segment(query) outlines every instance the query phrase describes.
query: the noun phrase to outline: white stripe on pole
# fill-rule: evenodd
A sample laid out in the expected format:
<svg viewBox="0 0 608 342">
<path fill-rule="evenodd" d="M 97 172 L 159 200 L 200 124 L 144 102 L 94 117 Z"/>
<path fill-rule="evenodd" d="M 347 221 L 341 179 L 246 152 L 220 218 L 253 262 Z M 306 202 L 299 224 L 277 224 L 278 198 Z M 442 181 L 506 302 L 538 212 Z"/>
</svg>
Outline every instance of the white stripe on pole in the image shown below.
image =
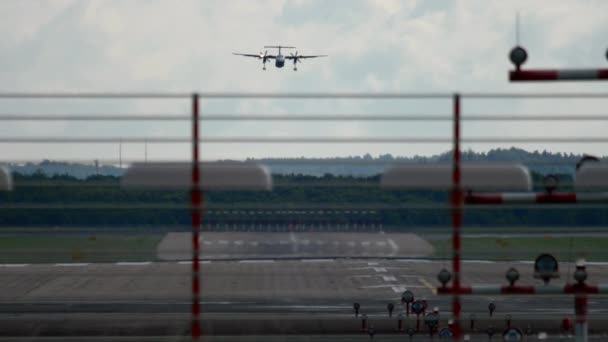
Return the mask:
<svg viewBox="0 0 608 342">
<path fill-rule="evenodd" d="M 599 73 L 597 69 L 573 69 L 569 70 L 557 70 L 557 79 L 566 80 L 594 79 L 599 79 Z"/>
<path fill-rule="evenodd" d="M 472 289 L 472 294 L 477 295 L 497 295 L 501 293 L 501 285 L 474 285 L 470 288 Z"/>
<path fill-rule="evenodd" d="M 547 285 L 543 285 L 545 286 L 536 286 L 535 289 L 535 293 L 538 294 L 564 294 L 564 290 L 563 286 Z"/>
</svg>

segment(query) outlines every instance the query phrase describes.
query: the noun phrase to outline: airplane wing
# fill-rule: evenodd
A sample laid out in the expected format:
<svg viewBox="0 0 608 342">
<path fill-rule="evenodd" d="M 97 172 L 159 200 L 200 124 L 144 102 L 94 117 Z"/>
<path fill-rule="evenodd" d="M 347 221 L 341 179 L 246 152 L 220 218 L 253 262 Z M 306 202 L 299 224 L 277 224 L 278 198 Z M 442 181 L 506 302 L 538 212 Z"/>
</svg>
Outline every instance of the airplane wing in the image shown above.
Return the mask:
<svg viewBox="0 0 608 342">
<path fill-rule="evenodd" d="M 302 55 L 299 55 L 295 56 L 286 56 L 284 57 L 288 60 L 292 60 L 296 58 L 301 59 L 306 59 L 323 57 L 327 57 L 329 55 L 308 55 L 310 56 Z"/>
<path fill-rule="evenodd" d="M 260 59 L 264 58 L 258 54 L 249 54 L 233 53 L 233 55 L 237 55 L 241 56 L 252 57 Z M 268 59 L 274 59 L 277 57 L 273 55 L 266 55 L 265 57 Z"/>
</svg>

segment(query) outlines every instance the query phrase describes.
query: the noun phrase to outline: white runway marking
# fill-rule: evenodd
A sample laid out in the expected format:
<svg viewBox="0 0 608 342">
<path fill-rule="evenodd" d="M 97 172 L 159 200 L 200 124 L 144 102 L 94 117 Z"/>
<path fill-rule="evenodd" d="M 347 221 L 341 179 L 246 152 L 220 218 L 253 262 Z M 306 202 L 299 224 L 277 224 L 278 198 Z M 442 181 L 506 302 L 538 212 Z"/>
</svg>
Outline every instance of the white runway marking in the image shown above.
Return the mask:
<svg viewBox="0 0 608 342">
<path fill-rule="evenodd" d="M 316 243 L 318 245 L 324 245 L 325 243 L 325 241 L 319 240 L 317 240 Z"/>
<path fill-rule="evenodd" d="M 412 288 L 427 288 L 424 286 L 420 285 L 416 285 L 398 284 L 381 284 L 383 285 L 378 285 L 364 286 L 360 288 L 390 288 L 397 287 Z"/>
<path fill-rule="evenodd" d="M 384 241 L 378 241 L 377 240 L 376 245 L 384 247 L 382 246 L 386 246 L 387 243 Z"/>
<path fill-rule="evenodd" d="M 207 245 L 211 245 L 214 243 L 211 241 L 204 240 L 203 243 L 203 244 Z"/>
<path fill-rule="evenodd" d="M 209 260 L 199 260 L 199 264 L 209 264 L 212 262 Z M 177 264 L 192 264 L 192 261 L 178 261 Z"/>
<path fill-rule="evenodd" d="M 382 276 L 384 282 L 385 281 L 389 282 L 392 281 L 397 281 L 396 277 L 394 276 Z"/>
<path fill-rule="evenodd" d="M 395 261 L 402 262 L 419 263 L 431 263 L 432 261 L 433 260 L 423 259 L 398 259 Z"/>
<path fill-rule="evenodd" d="M 407 290 L 406 287 L 402 286 L 392 286 L 391 288 L 394 292 L 398 293 L 402 293 L 406 291 Z"/>
<path fill-rule="evenodd" d="M 308 240 L 301 240 L 301 242 L 303 245 L 307 245 L 311 242 Z"/>
<path fill-rule="evenodd" d="M 376 266 L 380 265 L 376 262 L 368 262 L 368 264 L 367 262 L 368 266 Z"/>
<path fill-rule="evenodd" d="M 368 246 L 370 245 L 370 241 L 364 241 L 360 243 L 362 244 L 360 245 L 364 246 Z"/>
<path fill-rule="evenodd" d="M 373 267 L 374 271 L 380 273 L 382 273 L 387 272 L 386 268 L 382 267 Z"/>
<path fill-rule="evenodd" d="M 146 262 L 116 262 L 115 265 L 122 266 L 138 266 L 149 265 L 153 263 L 149 261 L 148 261 Z"/>
<path fill-rule="evenodd" d="M 300 261 L 305 262 L 333 262 L 336 260 L 332 259 L 303 259 Z"/>
<path fill-rule="evenodd" d="M 258 260 L 239 260 L 238 263 L 274 263 L 275 261 L 271 259 L 262 259 Z"/>
<path fill-rule="evenodd" d="M 338 241 L 333 241 L 333 245 L 337 246 L 338 245 L 341 243 Z"/>
<path fill-rule="evenodd" d="M 237 245 L 243 245 L 243 241 L 239 240 L 233 242 Z"/>
<path fill-rule="evenodd" d="M 470 263 L 487 264 L 492 264 L 496 263 L 495 261 L 481 260 L 463 260 L 463 263 Z"/>
<path fill-rule="evenodd" d="M 289 244 L 289 241 L 283 240 L 279 241 L 280 246 L 281 245 L 284 245 Z"/>
<path fill-rule="evenodd" d="M 29 266 L 29 264 L 0 264 L 0 267 L 24 267 Z"/>
<path fill-rule="evenodd" d="M 58 264 L 54 264 L 54 266 L 63 267 L 78 267 L 87 266 L 90 264 L 88 263 L 56 263 Z"/>
<path fill-rule="evenodd" d="M 219 240 L 219 244 L 223 244 L 224 245 L 230 243 L 226 240 Z"/>
<path fill-rule="evenodd" d="M 399 250 L 399 248 L 397 244 L 391 239 L 387 239 L 388 244 L 389 244 L 392 249 L 392 254 L 395 255 Z"/>
<path fill-rule="evenodd" d="M 251 241 L 248 243 L 252 246 L 257 246 L 258 244 L 258 242 L 256 241 Z"/>
<path fill-rule="evenodd" d="M 347 244 L 349 245 L 347 246 L 353 247 L 357 244 L 353 241 L 349 241 Z"/>
</svg>

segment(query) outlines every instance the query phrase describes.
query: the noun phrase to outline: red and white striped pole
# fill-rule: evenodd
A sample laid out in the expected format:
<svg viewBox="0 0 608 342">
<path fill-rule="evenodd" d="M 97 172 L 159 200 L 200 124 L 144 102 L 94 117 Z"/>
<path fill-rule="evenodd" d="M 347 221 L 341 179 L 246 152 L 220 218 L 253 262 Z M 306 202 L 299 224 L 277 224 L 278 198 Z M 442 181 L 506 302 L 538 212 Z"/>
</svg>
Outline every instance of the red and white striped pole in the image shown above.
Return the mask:
<svg viewBox="0 0 608 342">
<path fill-rule="evenodd" d="M 452 261 L 453 277 L 453 286 L 455 290 L 453 294 L 452 311 L 454 323 L 453 334 L 453 339 L 457 341 L 461 339 L 461 324 L 460 320 L 461 306 L 459 293 L 460 289 L 460 273 L 461 269 L 460 250 L 461 245 L 460 240 L 460 230 L 462 219 L 462 212 L 461 165 L 460 161 L 461 157 L 460 144 L 460 94 L 455 94 L 453 98 L 453 153 L 452 188 L 451 198 L 452 214 L 452 229 L 453 227 L 452 240 L 453 256 Z"/>
<path fill-rule="evenodd" d="M 603 68 L 595 69 L 536 69 L 522 70 L 521 67 L 526 61 L 528 55 L 526 50 L 522 46 L 517 46 L 511 50 L 509 58 L 515 66 L 515 70 L 509 71 L 509 80 L 513 82 L 540 81 L 585 81 L 608 80 L 608 69 Z M 606 57 L 608 60 L 608 49 L 606 52 Z"/>
<path fill-rule="evenodd" d="M 506 204 L 529 203 L 549 204 L 570 203 L 585 203 L 608 202 L 608 192 L 592 193 L 557 192 L 543 192 L 541 193 L 482 193 L 478 194 L 474 193 L 469 193 L 465 195 L 464 200 L 466 204 L 474 205 L 475 204 Z"/>
<path fill-rule="evenodd" d="M 199 253 L 200 249 L 199 242 L 199 232 L 201 219 L 202 197 L 200 185 L 199 158 L 199 121 L 198 94 L 194 93 L 192 97 L 192 170 L 191 209 L 192 237 L 192 296 L 191 319 L 191 333 L 192 339 L 199 339 L 201 335 L 200 308 L 200 280 Z"/>
<path fill-rule="evenodd" d="M 564 286 L 550 285 L 529 286 L 525 285 L 481 285 L 461 286 L 457 293 L 464 295 L 539 295 L 574 294 L 578 293 L 608 295 L 608 284 L 600 284 L 596 285 L 584 284 L 568 284 Z M 453 294 L 457 290 L 453 287 L 446 286 L 437 288 L 437 294 Z"/>
</svg>

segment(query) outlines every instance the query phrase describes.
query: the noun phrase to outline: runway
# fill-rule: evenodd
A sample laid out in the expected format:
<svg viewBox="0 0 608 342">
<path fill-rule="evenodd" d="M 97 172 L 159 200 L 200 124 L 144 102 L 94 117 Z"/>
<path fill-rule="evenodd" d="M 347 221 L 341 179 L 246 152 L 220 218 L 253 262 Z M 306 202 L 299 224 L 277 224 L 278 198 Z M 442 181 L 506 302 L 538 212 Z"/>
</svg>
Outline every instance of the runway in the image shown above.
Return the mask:
<svg viewBox="0 0 608 342">
<path fill-rule="evenodd" d="M 450 298 L 440 298 L 433 293 L 437 271 L 449 263 L 422 259 L 308 259 L 295 260 L 263 259 L 246 259 L 227 261 L 212 260 L 202 263 L 202 306 L 204 331 L 211 335 L 249 335 L 288 334 L 292 335 L 359 334 L 360 318 L 354 318 L 352 306 L 355 301 L 361 303 L 361 310 L 382 334 L 395 333 L 397 313 L 402 310 L 399 301 L 402 291 L 412 290 L 417 298 L 427 298 L 429 309 L 438 306 L 445 326 L 448 316 Z M 0 265 L 0 336 L 6 336 L 176 336 L 188 334 L 190 302 L 190 264 L 185 261 L 94 264 L 30 264 Z M 490 325 L 503 327 L 505 315 L 510 313 L 514 324 L 530 325 L 535 329 L 556 330 L 562 317 L 573 313 L 573 299 L 569 297 L 493 297 L 480 296 L 463 298 L 463 318 L 467 319 L 472 312 L 476 315 L 478 330 Z M 480 260 L 464 262 L 463 269 L 464 283 L 505 283 L 503 273 L 512 265 L 521 271 L 521 284 L 539 284 L 532 277 L 532 266 L 528 261 L 490 262 Z M 608 319 L 608 301 L 603 297 L 593 297 L 589 304 L 592 329 L 601 330 Z M 589 265 L 589 281 L 605 283 L 608 279 L 607 264 Z M 498 308 L 491 319 L 486 307 L 490 301 L 495 302 Z M 390 319 L 386 307 L 390 301 L 398 308 Z M 563 274 L 558 283 L 563 283 L 567 274 Z M 415 324 L 413 315 L 406 324 Z M 563 272 L 567 271 L 568 266 L 562 265 Z"/>
<path fill-rule="evenodd" d="M 432 245 L 415 234 L 407 233 L 356 233 L 304 232 L 278 233 L 258 232 L 203 232 L 200 237 L 201 251 L 200 257 L 205 259 L 248 258 L 291 258 L 306 257 L 310 258 L 343 257 L 408 257 L 413 258 L 430 256 L 434 250 Z M 168 233 L 158 246 L 157 253 L 160 260 L 185 260 L 190 259 L 191 234 L 187 233 Z"/>
</svg>

